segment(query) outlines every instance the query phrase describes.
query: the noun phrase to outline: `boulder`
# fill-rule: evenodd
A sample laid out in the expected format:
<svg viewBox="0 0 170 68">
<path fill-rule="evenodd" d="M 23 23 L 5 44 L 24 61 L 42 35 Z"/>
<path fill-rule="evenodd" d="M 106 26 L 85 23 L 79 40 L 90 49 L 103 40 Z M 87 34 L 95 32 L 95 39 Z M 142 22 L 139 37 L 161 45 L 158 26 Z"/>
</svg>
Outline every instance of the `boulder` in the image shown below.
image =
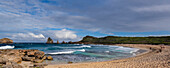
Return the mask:
<svg viewBox="0 0 170 68">
<path fill-rule="evenodd" d="M 46 43 L 48 44 L 52 44 L 53 42 L 53 41 L 50 37 L 48 38 Z"/>
<path fill-rule="evenodd" d="M 42 59 L 44 57 L 45 53 L 42 51 L 36 51 L 34 55 L 36 59 Z"/>
<path fill-rule="evenodd" d="M 45 56 L 41 59 L 46 60 L 47 57 Z"/>
<path fill-rule="evenodd" d="M 0 39 L 0 44 L 12 44 L 13 42 L 14 41 L 8 38 L 2 38 L 4 39 Z"/>
<path fill-rule="evenodd" d="M 49 57 L 48 55 L 47 60 L 53 60 L 53 59 L 50 55 Z"/>
<path fill-rule="evenodd" d="M 22 60 L 25 61 L 32 61 L 36 58 L 35 57 L 31 57 L 26 56 L 22 57 Z"/>
<path fill-rule="evenodd" d="M 34 51 L 29 51 L 31 52 L 27 52 L 27 54 L 29 57 L 33 57 L 35 53 Z"/>
</svg>

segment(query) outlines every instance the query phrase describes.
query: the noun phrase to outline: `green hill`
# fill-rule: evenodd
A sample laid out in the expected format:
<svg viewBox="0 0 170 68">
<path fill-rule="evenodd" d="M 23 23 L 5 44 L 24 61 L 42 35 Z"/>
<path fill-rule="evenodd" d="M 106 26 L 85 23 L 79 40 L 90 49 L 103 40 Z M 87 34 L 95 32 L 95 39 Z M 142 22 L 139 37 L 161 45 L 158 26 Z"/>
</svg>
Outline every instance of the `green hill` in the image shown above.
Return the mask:
<svg viewBox="0 0 170 68">
<path fill-rule="evenodd" d="M 151 36 L 149 37 L 126 37 L 112 36 L 108 36 L 99 38 L 91 36 L 87 36 L 85 37 L 80 41 L 79 42 L 85 43 L 89 43 L 93 44 L 91 43 L 96 44 L 161 44 L 170 45 L 170 36 L 166 36 L 156 37 Z"/>
</svg>

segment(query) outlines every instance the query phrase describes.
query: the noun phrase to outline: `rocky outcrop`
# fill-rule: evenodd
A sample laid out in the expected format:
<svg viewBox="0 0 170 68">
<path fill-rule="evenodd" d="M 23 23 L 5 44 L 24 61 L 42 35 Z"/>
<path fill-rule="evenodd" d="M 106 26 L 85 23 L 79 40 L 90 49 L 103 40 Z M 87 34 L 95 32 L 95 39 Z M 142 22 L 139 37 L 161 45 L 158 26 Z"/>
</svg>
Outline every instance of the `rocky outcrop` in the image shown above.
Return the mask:
<svg viewBox="0 0 170 68">
<path fill-rule="evenodd" d="M 50 37 L 48 38 L 46 43 L 48 44 L 52 44 L 53 42 L 53 41 Z"/>
<path fill-rule="evenodd" d="M 62 44 L 66 44 L 65 40 L 64 42 L 63 40 Z"/>
<path fill-rule="evenodd" d="M 2 38 L 4 39 L 0 39 L 0 44 L 12 44 L 13 42 L 14 41 L 8 38 Z"/>
<path fill-rule="evenodd" d="M 48 56 L 47 58 L 48 60 L 52 60 L 54 59 L 50 56 Z"/>
<path fill-rule="evenodd" d="M 50 59 L 46 57 L 45 53 L 43 51 L 35 50 L 20 50 L 10 49 L 6 49 L 4 50 L 0 50 L 0 66 L 4 67 L 17 68 L 22 68 L 22 66 L 20 65 L 18 65 L 18 63 L 22 63 L 22 61 L 29 61 L 33 63 L 40 63 L 44 61 L 45 60 L 49 60 L 54 59 L 50 56 L 49 55 Z M 15 67 L 10 67 L 12 66 L 17 66 Z"/>
<path fill-rule="evenodd" d="M 59 41 L 57 39 L 57 44 L 59 44 Z"/>
</svg>

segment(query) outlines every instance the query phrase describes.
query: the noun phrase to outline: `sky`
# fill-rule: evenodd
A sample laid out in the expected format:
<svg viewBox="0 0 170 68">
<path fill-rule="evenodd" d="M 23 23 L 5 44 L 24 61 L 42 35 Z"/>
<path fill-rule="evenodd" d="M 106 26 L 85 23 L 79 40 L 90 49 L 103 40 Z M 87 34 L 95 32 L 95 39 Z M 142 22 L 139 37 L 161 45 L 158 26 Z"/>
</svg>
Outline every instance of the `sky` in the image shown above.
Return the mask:
<svg viewBox="0 0 170 68">
<path fill-rule="evenodd" d="M 61 41 L 77 41 L 81 40 L 84 36 L 88 35 L 97 37 L 110 36 L 128 36 L 133 37 L 156 36 L 170 36 L 170 0 L 0 0 L 0 38 L 9 38 L 13 40 L 15 41 L 13 42 L 45 42 L 49 36 L 50 37 L 54 40 L 54 42 L 58 40 Z"/>
</svg>

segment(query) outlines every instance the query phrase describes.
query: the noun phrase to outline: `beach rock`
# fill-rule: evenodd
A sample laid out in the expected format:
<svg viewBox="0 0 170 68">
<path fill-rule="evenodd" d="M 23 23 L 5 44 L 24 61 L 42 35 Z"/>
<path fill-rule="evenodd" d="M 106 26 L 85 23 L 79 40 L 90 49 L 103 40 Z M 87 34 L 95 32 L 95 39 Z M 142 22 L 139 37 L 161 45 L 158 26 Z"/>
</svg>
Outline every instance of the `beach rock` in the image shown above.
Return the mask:
<svg viewBox="0 0 170 68">
<path fill-rule="evenodd" d="M 46 60 L 47 57 L 45 56 L 41 59 Z"/>
<path fill-rule="evenodd" d="M 43 67 L 47 66 L 47 64 L 39 63 L 35 63 L 34 65 L 29 67 L 30 68 L 45 68 Z"/>
<path fill-rule="evenodd" d="M 74 62 L 69 61 L 68 64 L 72 64 Z"/>
<path fill-rule="evenodd" d="M 3 65 L 2 68 L 23 68 L 21 65 L 17 64 L 5 64 L 7 65 Z"/>
<path fill-rule="evenodd" d="M 30 57 L 26 56 L 21 58 L 23 59 L 21 60 L 26 61 L 32 61 L 36 58 L 34 57 Z"/>
<path fill-rule="evenodd" d="M 31 51 L 26 53 L 28 54 L 26 55 L 30 56 L 34 56 L 35 52 L 33 51 Z"/>
<path fill-rule="evenodd" d="M 52 44 L 53 42 L 53 41 L 50 37 L 48 38 L 46 43 L 48 44 Z"/>
<path fill-rule="evenodd" d="M 14 41 L 8 38 L 2 38 L 4 39 L 0 39 L 0 44 L 12 44 L 13 42 Z"/>
<path fill-rule="evenodd" d="M 43 59 L 36 59 L 32 61 L 35 63 L 42 63 L 43 61 Z"/>
<path fill-rule="evenodd" d="M 2 68 L 13 68 L 12 65 L 3 65 Z"/>
<path fill-rule="evenodd" d="M 14 64 L 13 66 L 12 64 L 13 68 L 24 68 L 22 66 L 18 64 Z"/>
<path fill-rule="evenodd" d="M 10 61 L 18 63 L 21 63 L 22 62 L 22 58 L 20 56 L 16 55 L 11 55 L 13 56 L 7 56 L 6 58 Z"/>
<path fill-rule="evenodd" d="M 36 57 L 34 58 L 42 59 L 44 57 L 45 53 L 42 51 L 36 51 L 34 55 Z"/>
<path fill-rule="evenodd" d="M 0 64 L 6 64 L 6 63 L 8 60 L 4 58 L 0 57 Z"/>
<path fill-rule="evenodd" d="M 48 55 L 47 60 L 53 60 L 53 59 L 50 55 L 49 57 Z"/>
<path fill-rule="evenodd" d="M 34 67 L 43 67 L 48 65 L 49 64 L 39 63 L 34 63 Z"/>
<path fill-rule="evenodd" d="M 4 67 L 5 68 L 24 68 L 21 66 L 26 66 L 24 65 L 18 65 L 18 63 L 21 63 L 23 61 L 30 61 L 30 63 L 34 62 L 35 63 L 41 63 L 45 60 L 47 60 L 47 57 L 46 57 L 44 52 L 43 51 L 35 50 L 23 50 L 9 49 L 3 49 L 5 50 L 0 50 L 0 66 Z M 36 68 L 38 66 L 40 68 L 42 68 L 46 65 L 38 65 L 40 66 L 36 65 L 35 64 Z M 49 57 L 50 61 L 52 58 L 53 57 Z M 33 65 L 31 66 L 34 68 L 35 68 Z"/>
</svg>

